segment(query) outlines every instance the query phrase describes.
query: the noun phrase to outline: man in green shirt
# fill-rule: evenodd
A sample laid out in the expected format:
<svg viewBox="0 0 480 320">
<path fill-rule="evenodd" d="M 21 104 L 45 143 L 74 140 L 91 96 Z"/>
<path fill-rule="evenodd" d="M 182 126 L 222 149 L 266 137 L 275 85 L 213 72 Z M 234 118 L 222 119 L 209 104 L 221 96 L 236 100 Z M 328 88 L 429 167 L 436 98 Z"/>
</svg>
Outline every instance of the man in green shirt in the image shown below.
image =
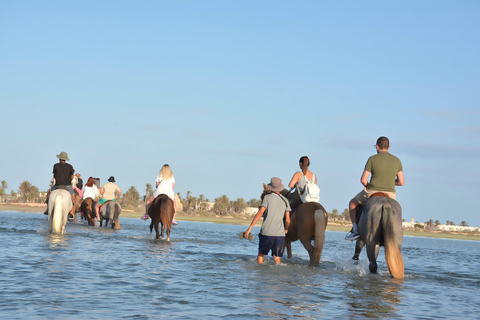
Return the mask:
<svg viewBox="0 0 480 320">
<path fill-rule="evenodd" d="M 404 181 L 403 168 L 400 159 L 392 155 L 388 152 L 389 148 L 389 140 L 385 137 L 378 138 L 375 147 L 378 153 L 370 157 L 367 162 L 363 173 L 361 177 L 361 183 L 365 188 L 353 198 L 349 203 L 350 216 L 353 226 L 352 230 L 348 233 L 345 239 L 351 241 L 358 239 L 359 237 L 356 221 L 356 215 L 358 206 L 364 204 L 367 199 L 376 192 L 381 192 L 385 193 L 391 198 L 396 199 L 396 195 L 395 186 L 404 186 Z M 368 178 L 371 174 L 370 182 L 368 182 Z"/>
</svg>

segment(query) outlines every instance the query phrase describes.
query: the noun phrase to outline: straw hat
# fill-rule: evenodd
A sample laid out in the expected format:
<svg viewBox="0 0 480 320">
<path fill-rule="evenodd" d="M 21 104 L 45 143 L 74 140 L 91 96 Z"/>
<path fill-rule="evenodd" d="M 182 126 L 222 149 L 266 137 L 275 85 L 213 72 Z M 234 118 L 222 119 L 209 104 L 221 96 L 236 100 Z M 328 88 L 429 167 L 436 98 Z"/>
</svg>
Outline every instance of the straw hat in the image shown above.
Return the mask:
<svg viewBox="0 0 480 320">
<path fill-rule="evenodd" d="M 69 159 L 67 153 L 62 151 L 59 155 L 56 155 L 58 159 L 59 158 L 61 160 L 69 161 Z"/>
</svg>

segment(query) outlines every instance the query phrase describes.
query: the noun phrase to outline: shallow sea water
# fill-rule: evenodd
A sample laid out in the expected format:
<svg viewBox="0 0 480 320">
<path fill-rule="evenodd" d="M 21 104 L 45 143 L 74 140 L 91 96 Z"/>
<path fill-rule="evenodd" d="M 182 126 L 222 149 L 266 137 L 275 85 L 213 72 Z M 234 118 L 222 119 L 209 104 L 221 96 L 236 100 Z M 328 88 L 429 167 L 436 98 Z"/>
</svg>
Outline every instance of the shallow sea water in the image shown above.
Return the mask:
<svg viewBox="0 0 480 320">
<path fill-rule="evenodd" d="M 245 230 L 246 226 L 180 221 L 172 230 L 170 243 L 163 239 L 157 240 L 149 232 L 149 220 L 121 218 L 121 230 L 86 226 L 79 222 L 67 224 L 65 236 L 48 234 L 47 216 L 39 213 L 0 212 L 0 240 L 2 244 L 0 259 L 0 319 L 247 319 L 320 319 L 366 319 L 480 319 L 480 242 L 474 241 L 411 237 L 404 237 L 402 252 L 405 263 L 405 279 L 401 281 L 390 278 L 386 267 L 383 247 L 378 255 L 379 274 L 369 274 L 366 253 L 362 252 L 359 263 L 352 261 L 354 244 L 344 240 L 344 232 L 327 232 L 320 267 L 308 266 L 308 255 L 299 242 L 293 244 L 294 257 L 290 259 L 283 258 L 281 265 L 276 266 L 270 256 L 263 266 L 256 263 L 259 227 L 254 227 L 255 241 L 238 240 L 238 233 Z"/>
</svg>

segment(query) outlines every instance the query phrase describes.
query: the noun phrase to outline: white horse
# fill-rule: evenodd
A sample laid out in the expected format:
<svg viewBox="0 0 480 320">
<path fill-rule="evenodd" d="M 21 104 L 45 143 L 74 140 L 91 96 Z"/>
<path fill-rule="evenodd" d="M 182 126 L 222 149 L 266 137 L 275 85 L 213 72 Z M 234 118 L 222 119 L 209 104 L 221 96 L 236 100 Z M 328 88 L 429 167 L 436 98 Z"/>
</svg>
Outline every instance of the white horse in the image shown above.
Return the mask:
<svg viewBox="0 0 480 320">
<path fill-rule="evenodd" d="M 48 212 L 49 232 L 52 233 L 52 229 L 54 233 L 63 235 L 65 232 L 65 226 L 68 220 L 68 215 L 73 207 L 71 195 L 67 190 L 57 189 L 52 191 L 48 202 Z"/>
</svg>

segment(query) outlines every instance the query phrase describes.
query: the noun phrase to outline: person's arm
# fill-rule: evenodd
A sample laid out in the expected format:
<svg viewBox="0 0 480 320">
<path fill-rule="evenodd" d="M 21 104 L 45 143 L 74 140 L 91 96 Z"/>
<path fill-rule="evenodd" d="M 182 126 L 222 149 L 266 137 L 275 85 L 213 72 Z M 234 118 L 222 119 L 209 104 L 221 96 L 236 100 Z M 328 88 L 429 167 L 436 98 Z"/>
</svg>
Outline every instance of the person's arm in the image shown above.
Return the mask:
<svg viewBox="0 0 480 320">
<path fill-rule="evenodd" d="M 400 171 L 397 173 L 397 177 L 395 181 L 395 185 L 398 186 L 403 186 L 404 184 L 404 176 L 403 171 Z"/>
<path fill-rule="evenodd" d="M 247 230 L 244 234 L 244 238 L 247 239 L 252 229 L 260 219 L 263 215 L 266 209 L 262 205 L 258 211 L 256 215 L 254 217 L 251 224 Z"/>
<path fill-rule="evenodd" d="M 287 211 L 285 213 L 285 234 L 287 234 L 290 223 L 290 213 L 291 212 Z"/>
<path fill-rule="evenodd" d="M 120 196 L 122 192 L 120 188 L 119 189 L 117 185 L 117 194 L 116 198 L 120 198 Z"/>
<path fill-rule="evenodd" d="M 296 172 L 293 176 L 289 184 L 289 187 L 290 189 L 294 188 L 298 181 L 300 180 L 301 176 L 300 172 Z"/>
<path fill-rule="evenodd" d="M 366 170 L 365 170 L 362 175 L 361 177 L 361 181 L 362 185 L 364 185 L 366 187 L 368 183 L 368 178 L 370 174 L 370 172 Z"/>
</svg>

